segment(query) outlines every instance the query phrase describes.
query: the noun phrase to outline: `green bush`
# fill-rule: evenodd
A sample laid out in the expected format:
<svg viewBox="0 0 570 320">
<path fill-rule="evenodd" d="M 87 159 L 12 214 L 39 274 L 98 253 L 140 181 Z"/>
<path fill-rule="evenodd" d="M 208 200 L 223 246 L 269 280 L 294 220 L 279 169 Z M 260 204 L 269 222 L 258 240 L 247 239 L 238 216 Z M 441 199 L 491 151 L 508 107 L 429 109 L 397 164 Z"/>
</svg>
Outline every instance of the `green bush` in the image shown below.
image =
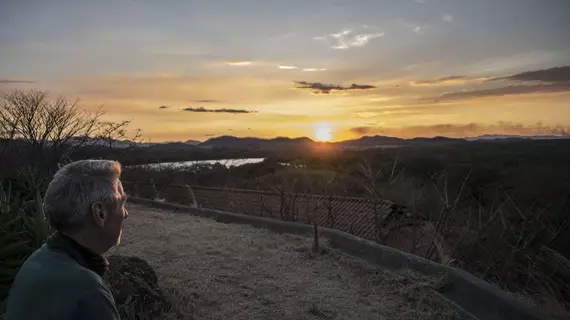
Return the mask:
<svg viewBox="0 0 570 320">
<path fill-rule="evenodd" d="M 0 301 L 6 300 L 10 287 L 19 269 L 28 256 L 40 247 L 46 240 L 51 232 L 49 225 L 45 219 L 42 204 L 43 179 L 39 179 L 32 170 L 21 171 L 16 180 L 6 181 L 0 181 L 0 259 L 1 263 L 0 268 Z"/>
</svg>

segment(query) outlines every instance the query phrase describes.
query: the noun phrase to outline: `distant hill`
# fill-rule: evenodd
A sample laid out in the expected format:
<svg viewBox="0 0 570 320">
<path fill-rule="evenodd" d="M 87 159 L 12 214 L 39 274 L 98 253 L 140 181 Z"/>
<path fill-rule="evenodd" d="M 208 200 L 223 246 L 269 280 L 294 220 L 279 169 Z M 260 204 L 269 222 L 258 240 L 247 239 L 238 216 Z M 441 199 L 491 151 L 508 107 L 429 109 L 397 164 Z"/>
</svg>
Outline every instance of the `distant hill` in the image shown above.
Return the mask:
<svg viewBox="0 0 570 320">
<path fill-rule="evenodd" d="M 407 141 L 413 143 L 452 143 L 463 142 L 467 141 L 465 139 L 457 138 L 452 138 L 440 136 L 435 136 L 437 137 L 429 138 L 419 137 L 406 140 Z"/>
<path fill-rule="evenodd" d="M 347 140 L 335 143 L 336 144 L 341 146 L 350 147 L 348 146 L 357 147 L 370 147 L 384 145 L 400 145 L 405 143 L 405 139 L 393 137 L 381 136 L 364 136 L 357 139 Z"/>
<path fill-rule="evenodd" d="M 195 140 L 188 140 L 184 142 L 185 144 L 192 145 L 198 145 L 202 142 L 201 141 Z"/>
<path fill-rule="evenodd" d="M 280 137 L 272 139 L 253 138 L 251 137 L 243 138 L 231 136 L 222 136 L 207 140 L 199 145 L 199 147 L 214 148 L 226 148 L 269 149 L 276 149 L 294 147 L 300 147 L 319 146 L 326 143 L 316 142 L 311 139 L 306 137 L 296 138 L 292 138 Z M 383 136 L 365 136 L 358 139 L 348 140 L 338 142 L 328 143 L 328 145 L 344 148 L 367 148 L 387 146 L 399 146 L 415 144 L 439 143 L 462 142 L 466 140 L 448 138 L 444 137 L 404 139 L 400 138 Z"/>
<path fill-rule="evenodd" d="M 469 141 L 486 140 L 551 140 L 570 139 L 570 136 L 557 136 L 553 135 L 533 136 L 509 135 L 488 134 L 474 137 L 464 138 Z"/>
<path fill-rule="evenodd" d="M 190 144 L 183 142 L 167 142 L 165 143 L 155 143 L 147 144 L 141 147 L 143 147 L 148 149 L 152 149 L 152 151 L 159 151 L 163 150 L 168 151 L 173 151 L 177 150 L 179 151 L 188 150 L 196 148 L 196 145 Z"/>
<path fill-rule="evenodd" d="M 351 140 L 347 140 L 335 143 L 337 145 L 344 147 L 369 147 L 392 146 L 400 146 L 418 144 L 447 143 L 465 142 L 465 139 L 459 139 L 443 137 L 426 138 L 422 137 L 409 139 L 405 139 L 401 138 L 384 136 L 365 136 L 358 139 Z"/>
<path fill-rule="evenodd" d="M 72 137 L 74 138 L 69 139 L 68 143 L 72 145 L 77 145 L 97 147 L 108 147 L 110 146 L 114 148 L 127 148 L 139 145 L 133 142 L 126 140 L 104 139 L 96 138 Z"/>
<path fill-rule="evenodd" d="M 191 146 L 195 146 L 200 144 L 201 142 L 197 140 L 188 140 L 184 142 L 179 141 L 175 141 L 155 142 L 143 142 L 137 143 L 137 146 L 142 147 L 147 147 L 160 145 L 177 144 L 182 144 Z"/>
<path fill-rule="evenodd" d="M 249 137 L 243 138 L 231 136 L 221 136 L 207 140 L 199 145 L 199 147 L 214 148 L 230 148 L 263 149 L 274 149 L 290 147 L 301 147 L 315 144 L 315 142 L 307 137 L 297 138 L 280 137 L 272 139 L 266 139 Z"/>
</svg>

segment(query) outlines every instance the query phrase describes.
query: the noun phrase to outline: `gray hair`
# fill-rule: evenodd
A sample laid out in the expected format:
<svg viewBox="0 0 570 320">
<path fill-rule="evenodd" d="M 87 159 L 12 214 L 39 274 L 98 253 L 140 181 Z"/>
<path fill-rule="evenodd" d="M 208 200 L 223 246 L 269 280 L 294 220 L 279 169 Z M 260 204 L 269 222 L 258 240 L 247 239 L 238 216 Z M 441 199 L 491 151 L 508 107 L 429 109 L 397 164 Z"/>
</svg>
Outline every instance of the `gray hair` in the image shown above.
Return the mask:
<svg viewBox="0 0 570 320">
<path fill-rule="evenodd" d="M 44 208 L 46 216 L 51 226 L 58 230 L 65 228 L 73 227 L 81 224 L 89 212 L 93 203 L 98 202 L 109 204 L 115 203 L 119 200 L 116 190 L 116 181 L 120 178 L 121 170 L 121 166 L 118 162 L 109 160 L 83 160 L 67 164 L 57 171 L 47 189 L 44 199 Z"/>
</svg>

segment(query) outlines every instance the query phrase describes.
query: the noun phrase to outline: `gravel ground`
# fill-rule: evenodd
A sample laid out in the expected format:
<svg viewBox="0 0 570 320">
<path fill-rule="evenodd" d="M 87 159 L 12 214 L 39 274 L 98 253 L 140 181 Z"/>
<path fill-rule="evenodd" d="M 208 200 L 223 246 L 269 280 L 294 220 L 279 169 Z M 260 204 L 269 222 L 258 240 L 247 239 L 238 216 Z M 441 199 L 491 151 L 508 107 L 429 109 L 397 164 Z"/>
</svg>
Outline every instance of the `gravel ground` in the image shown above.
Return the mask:
<svg viewBox="0 0 570 320">
<path fill-rule="evenodd" d="M 113 253 L 138 256 L 149 262 L 157 272 L 159 283 L 175 306 L 172 311 L 164 315 L 165 319 L 396 319 L 462 319 L 454 307 L 434 293 L 430 286 L 436 286 L 442 279 L 438 277 L 427 277 L 408 272 L 391 272 L 336 251 L 325 245 L 320 253 L 311 253 L 312 238 L 278 234 L 265 230 L 241 225 L 220 223 L 210 219 L 130 204 L 121 244 Z"/>
</svg>

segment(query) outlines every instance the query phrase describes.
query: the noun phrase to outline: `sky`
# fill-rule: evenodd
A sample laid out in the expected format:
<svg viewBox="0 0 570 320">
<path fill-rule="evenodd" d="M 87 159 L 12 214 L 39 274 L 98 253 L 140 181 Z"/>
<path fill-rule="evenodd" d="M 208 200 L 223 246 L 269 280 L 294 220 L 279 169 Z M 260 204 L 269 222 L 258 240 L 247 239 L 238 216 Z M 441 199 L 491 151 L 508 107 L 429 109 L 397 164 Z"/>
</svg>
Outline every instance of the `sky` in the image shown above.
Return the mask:
<svg viewBox="0 0 570 320">
<path fill-rule="evenodd" d="M 131 120 L 130 129 L 141 129 L 144 139 L 155 142 L 168 141 L 202 140 L 221 135 L 272 137 L 283 136 L 335 141 L 376 134 L 402 137 L 431 136 L 465 137 L 486 134 L 560 135 L 570 133 L 570 0 L 307 0 L 303 1 L 245 0 L 182 1 L 110 0 L 0 0 L 0 91 L 15 89 L 40 89 L 78 99 L 82 107 L 92 111 L 102 107 L 107 121 Z"/>
</svg>

